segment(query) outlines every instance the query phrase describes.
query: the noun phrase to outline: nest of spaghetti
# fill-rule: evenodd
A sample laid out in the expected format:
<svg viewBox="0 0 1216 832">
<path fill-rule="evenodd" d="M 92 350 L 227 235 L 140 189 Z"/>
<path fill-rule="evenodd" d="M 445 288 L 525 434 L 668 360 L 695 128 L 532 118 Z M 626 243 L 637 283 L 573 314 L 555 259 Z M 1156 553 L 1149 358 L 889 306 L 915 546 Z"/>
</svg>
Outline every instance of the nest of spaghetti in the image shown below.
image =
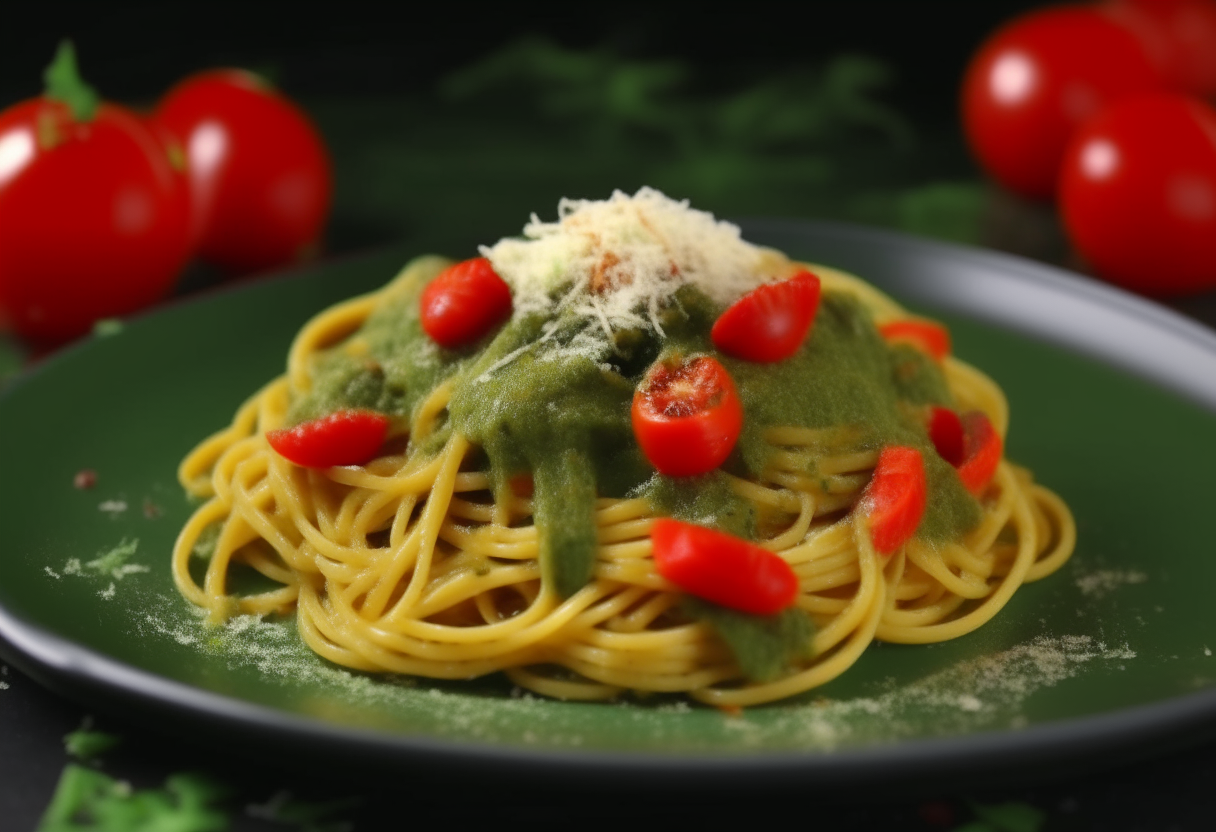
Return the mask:
<svg viewBox="0 0 1216 832">
<path fill-rule="evenodd" d="M 464 680 L 500 672 L 521 688 L 561 699 L 610 699 L 629 691 L 679 693 L 726 709 L 783 699 L 822 685 L 847 670 L 871 642 L 928 643 L 959 637 L 993 618 L 1021 585 L 1056 571 L 1072 553 L 1076 529 L 1066 504 L 1002 455 L 1009 409 L 998 385 L 951 354 L 947 330 L 906 310 L 859 278 L 744 243 L 735 228 L 646 189 L 600 202 L 562 202 L 555 224 L 537 221 L 468 262 L 420 257 L 381 290 L 325 310 L 304 327 L 290 349 L 287 372 L 242 404 L 231 424 L 193 449 L 178 471 L 186 491 L 204 500 L 178 536 L 172 570 L 182 594 L 218 623 L 235 614 L 294 615 L 302 639 L 320 656 L 348 669 Z M 235 574 L 253 570 L 270 586 L 238 592 Z"/>
</svg>

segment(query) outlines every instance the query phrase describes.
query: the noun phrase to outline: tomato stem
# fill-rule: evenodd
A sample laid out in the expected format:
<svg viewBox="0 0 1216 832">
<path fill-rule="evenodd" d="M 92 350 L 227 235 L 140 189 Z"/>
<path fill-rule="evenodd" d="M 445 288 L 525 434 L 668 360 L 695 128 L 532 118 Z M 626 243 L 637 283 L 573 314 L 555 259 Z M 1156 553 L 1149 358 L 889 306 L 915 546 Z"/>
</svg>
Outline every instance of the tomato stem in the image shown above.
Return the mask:
<svg viewBox="0 0 1216 832">
<path fill-rule="evenodd" d="M 79 122 L 88 122 L 94 119 L 100 100 L 96 90 L 85 82 L 80 76 L 77 64 L 74 46 L 71 40 L 65 39 L 59 45 L 53 60 L 44 72 L 45 94 L 46 98 L 63 102 L 69 109 L 74 119 Z"/>
</svg>

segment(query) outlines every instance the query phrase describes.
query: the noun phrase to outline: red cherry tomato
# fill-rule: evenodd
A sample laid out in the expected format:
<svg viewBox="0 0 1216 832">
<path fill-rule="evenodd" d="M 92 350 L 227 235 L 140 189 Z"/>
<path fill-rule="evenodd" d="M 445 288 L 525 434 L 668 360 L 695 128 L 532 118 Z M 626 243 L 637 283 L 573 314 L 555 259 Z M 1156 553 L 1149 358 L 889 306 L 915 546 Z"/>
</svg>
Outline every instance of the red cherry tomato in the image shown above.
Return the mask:
<svg viewBox="0 0 1216 832">
<path fill-rule="evenodd" d="M 331 163 L 321 137 L 306 114 L 256 76 L 239 70 L 218 70 L 193 75 L 172 88 L 159 103 L 153 117 L 180 138 L 188 156 L 198 249 L 201 257 L 234 271 L 251 271 L 299 261 L 315 253 L 329 211 L 332 187 Z"/>
<path fill-rule="evenodd" d="M 812 325 L 820 297 L 820 279 L 810 272 L 803 270 L 787 280 L 760 286 L 740 298 L 719 317 L 712 328 L 711 337 L 715 346 L 723 353 L 754 362 L 776 362 L 790 357 L 798 351 Z"/>
<path fill-rule="evenodd" d="M 1061 158 L 1073 129 L 1108 103 L 1132 93 L 1151 89 L 1161 83 L 1143 48 L 1130 32 L 1097 10 L 1083 7 L 1060 7 L 1031 12 L 1007 24 L 986 41 L 968 66 L 962 88 L 962 117 L 970 147 L 987 172 L 1009 189 L 1034 199 L 1054 196 Z"/>
<path fill-rule="evenodd" d="M 1203 96 L 1216 96 L 1216 0 L 1114 0 L 1105 5 L 1104 10 L 1136 35 L 1166 85 L 1176 91 Z"/>
<path fill-rule="evenodd" d="M 714 357 L 700 356 L 674 366 L 662 361 L 653 365 L 635 394 L 632 406 L 632 423 L 635 436 L 644 454 L 660 473 L 670 476 L 692 476 L 706 473 L 721 465 L 733 449 L 741 430 L 743 418 L 742 407 L 733 381 L 724 367 Z"/>
<path fill-rule="evenodd" d="M 867 513 L 872 541 L 876 551 L 885 555 L 892 554 L 914 534 L 923 516 L 927 501 L 927 483 L 920 451 L 904 446 L 889 446 L 882 450 L 870 481 L 867 485 L 861 501 L 862 508 Z"/>
<path fill-rule="evenodd" d="M 1071 241 L 1099 275 L 1132 290 L 1153 295 L 1176 295 L 1216 288 L 1216 110 L 1198 100 L 1176 94 L 1160 93 L 1122 101 L 1081 127 L 1070 147 L 1062 170 L 1061 211 Z"/>
<path fill-rule="evenodd" d="M 962 415 L 961 420 L 964 438 L 964 448 L 963 459 L 956 467 L 960 478 L 967 489 L 974 495 L 979 496 L 991 481 L 1001 460 L 1003 449 L 1003 442 L 991 424 L 986 415 L 979 411 L 972 411 Z"/>
<path fill-rule="evenodd" d="M 435 342 L 446 348 L 456 348 L 479 340 L 511 316 L 512 300 L 509 288 L 486 258 L 474 258 L 453 265 L 436 276 L 424 289 L 420 297 L 420 318 L 423 329 Z"/>
<path fill-rule="evenodd" d="M 931 409 L 927 427 L 929 435 L 939 455 L 957 469 L 960 479 L 968 490 L 976 496 L 982 493 L 994 476 L 1003 452 L 1003 443 L 985 414 L 979 411 L 970 411 L 961 417 L 949 408 L 935 407 Z"/>
<path fill-rule="evenodd" d="M 798 579 L 790 566 L 779 556 L 749 542 L 715 530 L 666 518 L 655 520 L 651 533 L 655 566 L 659 574 L 688 593 L 732 609 L 756 615 L 772 615 L 792 605 L 798 594 Z"/>
<path fill-rule="evenodd" d="M 919 349 L 940 361 L 951 353 L 952 345 L 949 330 L 936 322 L 910 319 L 893 321 L 879 326 L 879 332 L 889 342 L 906 343 Z"/>
<path fill-rule="evenodd" d="M 137 116 L 123 108 L 93 100 L 78 112 L 62 101 L 44 97 L 17 104 L 0 113 L 0 313 L 22 337 L 55 344 L 85 333 L 97 319 L 128 314 L 157 300 L 170 289 L 189 255 L 189 201 L 182 171 L 174 169 L 166 148 L 153 136 Z M 91 96 L 96 95 L 79 81 L 71 60 L 71 79 Z"/>
<path fill-rule="evenodd" d="M 272 448 L 290 462 L 306 467 L 321 468 L 343 465 L 361 465 L 373 459 L 385 440 L 390 423 L 388 416 L 367 410 L 350 409 L 338 411 L 327 416 L 303 423 L 289 429 L 278 429 L 267 432 L 266 437 Z"/>
<path fill-rule="evenodd" d="M 964 461 L 966 454 L 966 442 L 963 424 L 956 411 L 943 407 L 933 407 L 930 412 L 927 428 L 931 440 L 938 454 L 956 468 Z"/>
</svg>

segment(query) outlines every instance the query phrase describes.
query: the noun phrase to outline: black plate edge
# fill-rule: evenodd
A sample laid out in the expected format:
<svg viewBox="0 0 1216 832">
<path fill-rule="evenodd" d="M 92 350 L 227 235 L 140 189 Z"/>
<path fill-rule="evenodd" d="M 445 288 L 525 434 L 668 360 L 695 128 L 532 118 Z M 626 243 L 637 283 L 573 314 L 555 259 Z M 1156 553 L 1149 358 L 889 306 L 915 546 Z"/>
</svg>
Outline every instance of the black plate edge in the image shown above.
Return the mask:
<svg viewBox="0 0 1216 832">
<path fill-rule="evenodd" d="M 949 779 L 956 785 L 984 784 L 995 778 L 1031 782 L 1055 775 L 1078 776 L 1175 748 L 1183 748 L 1216 737 L 1216 690 L 1207 690 L 1116 712 L 1043 724 L 1016 731 L 997 731 L 832 751 L 692 755 L 521 748 L 378 732 L 368 729 L 327 724 L 189 686 L 106 657 L 26 623 L 0 608 L 0 656 L 46 687 L 87 707 L 109 712 L 204 745 L 232 751 L 235 746 L 266 751 L 259 743 L 272 742 L 277 753 L 290 751 L 297 766 L 320 758 L 343 761 L 356 770 L 389 766 L 438 772 L 492 772 L 513 780 L 541 776 L 567 782 L 584 781 L 592 775 L 610 775 L 613 784 L 640 787 L 684 786 L 750 789 L 796 785 L 811 791 L 893 783 L 908 789 Z"/>
<path fill-rule="evenodd" d="M 1207 690 L 1133 708 L 1026 728 L 835 751 L 749 755 L 671 756 L 605 751 L 586 752 L 511 748 L 393 735 L 317 722 L 195 688 L 125 664 L 61 638 L 0 608 L 0 656 L 45 686 L 88 707 L 102 701 L 113 711 L 141 719 L 155 713 L 176 721 L 169 729 L 208 742 L 207 727 L 246 739 L 265 738 L 309 756 L 334 753 L 360 766 L 371 761 L 459 768 L 489 768 L 523 777 L 541 773 L 568 780 L 596 772 L 643 784 L 650 778 L 745 787 L 797 783 L 808 789 L 896 781 L 916 784 L 949 775 L 979 782 L 1035 764 L 1031 780 L 1061 772 L 1074 775 L 1177 747 L 1196 744 L 1216 735 L 1216 690 Z M 1090 283 L 1069 273 L 1014 256 L 934 242 L 897 233 L 842 224 L 778 219 L 739 221 L 751 241 L 776 246 L 778 239 L 796 237 L 793 253 L 804 250 L 811 239 L 826 253 L 819 262 L 853 272 L 901 298 L 956 311 L 1074 349 L 1154 382 L 1216 411 L 1216 364 L 1216 335 L 1178 314 L 1117 289 Z M 924 272 L 928 261 L 945 256 L 976 265 L 997 264 L 1005 292 L 1015 292 L 1025 279 L 1039 302 L 1061 300 L 1072 314 L 1099 310 L 1102 325 L 1133 325 L 1135 333 L 1150 335 L 1154 349 L 1146 354 L 1125 348 L 1127 340 L 1096 326 L 1062 335 L 1042 321 L 1025 321 L 1030 306 L 1013 304 L 994 310 L 958 273 Z M 873 280 L 866 269 L 894 257 L 910 273 L 900 280 Z M 864 255 L 837 256 L 831 239 L 857 239 L 867 244 Z M 31 370 L 16 382 L 43 372 L 85 345 Z M 1173 364 L 1179 355 L 1198 357 L 1198 364 Z M 1171 371 L 1165 381 L 1151 375 L 1162 367 Z"/>
</svg>

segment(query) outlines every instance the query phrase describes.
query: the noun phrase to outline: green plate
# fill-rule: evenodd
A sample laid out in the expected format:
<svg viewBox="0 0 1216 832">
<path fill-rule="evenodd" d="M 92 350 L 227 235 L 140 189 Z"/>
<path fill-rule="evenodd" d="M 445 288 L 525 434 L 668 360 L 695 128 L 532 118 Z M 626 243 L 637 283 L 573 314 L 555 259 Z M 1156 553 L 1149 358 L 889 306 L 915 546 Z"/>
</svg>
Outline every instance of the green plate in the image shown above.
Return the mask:
<svg viewBox="0 0 1216 832">
<path fill-rule="evenodd" d="M 305 758 L 338 757 L 413 765 L 483 766 L 514 773 L 610 771 L 620 776 L 794 779 L 807 784 L 866 783 L 888 778 L 1076 766 L 1203 736 L 1216 726 L 1216 551 L 1210 526 L 1216 491 L 1216 334 L 1125 294 L 1019 259 L 852 227 L 785 221 L 745 223 L 745 237 L 860 274 L 952 326 L 957 353 L 991 374 L 1007 391 L 1013 412 L 1008 452 L 1071 503 L 1079 524 L 1078 552 L 1060 573 L 1021 589 L 995 620 L 970 636 L 933 646 L 875 645 L 841 679 L 801 697 L 734 716 L 661 695 L 609 704 L 566 703 L 522 694 L 497 677 L 464 684 L 359 675 L 328 664 L 301 646 L 291 622 L 244 619 L 210 630 L 172 588 L 169 549 L 191 507 L 174 480 L 176 464 L 197 440 L 225 424 L 242 400 L 283 369 L 288 342 L 304 321 L 327 304 L 383 284 L 414 251 L 389 251 L 211 295 L 132 321 L 120 333 L 81 344 L 15 382 L 0 400 L 0 644 L 9 660 L 48 686 L 98 708 L 154 720 L 167 729 L 228 743 L 267 743 Z M 124 546 L 127 569 L 103 569 L 99 557 Z M 97 472 L 94 488 L 75 488 L 73 478 L 84 468 Z"/>
</svg>

